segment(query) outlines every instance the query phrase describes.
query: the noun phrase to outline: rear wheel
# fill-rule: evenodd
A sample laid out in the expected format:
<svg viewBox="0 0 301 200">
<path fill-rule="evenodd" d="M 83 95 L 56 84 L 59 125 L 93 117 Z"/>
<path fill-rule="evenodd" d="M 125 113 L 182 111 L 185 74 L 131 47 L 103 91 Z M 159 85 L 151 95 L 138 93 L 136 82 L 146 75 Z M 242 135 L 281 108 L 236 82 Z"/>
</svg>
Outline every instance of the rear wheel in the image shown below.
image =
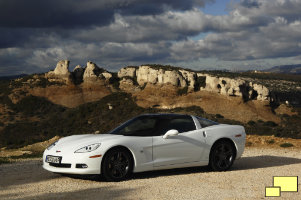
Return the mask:
<svg viewBox="0 0 301 200">
<path fill-rule="evenodd" d="M 232 144 L 228 141 L 222 141 L 215 143 L 211 150 L 210 154 L 210 158 L 209 165 L 213 171 L 223 171 L 227 170 L 232 166 L 235 159 L 235 154 L 236 156 L 235 150 Z"/>
<path fill-rule="evenodd" d="M 118 148 L 111 150 L 107 153 L 105 155 L 104 159 L 102 163 L 102 174 L 107 181 L 120 181 L 124 180 L 129 177 L 129 176 L 132 172 L 133 167 L 133 163 L 131 154 L 129 152 L 122 148 Z"/>
</svg>

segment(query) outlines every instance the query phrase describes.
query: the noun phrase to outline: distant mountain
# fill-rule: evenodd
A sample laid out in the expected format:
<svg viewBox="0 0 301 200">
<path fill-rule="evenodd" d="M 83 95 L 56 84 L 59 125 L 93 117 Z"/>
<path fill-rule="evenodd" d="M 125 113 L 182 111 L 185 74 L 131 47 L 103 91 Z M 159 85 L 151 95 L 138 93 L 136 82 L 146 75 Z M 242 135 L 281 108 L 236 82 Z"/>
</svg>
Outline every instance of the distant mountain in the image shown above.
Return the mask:
<svg viewBox="0 0 301 200">
<path fill-rule="evenodd" d="M 18 75 L 6 76 L 0 76 L 0 80 L 10 80 L 24 77 L 28 75 L 29 74 L 22 74 Z"/>
<path fill-rule="evenodd" d="M 298 64 L 294 65 L 288 65 L 276 66 L 266 70 L 263 71 L 267 72 L 278 73 L 295 74 L 301 74 L 301 64 Z"/>
</svg>

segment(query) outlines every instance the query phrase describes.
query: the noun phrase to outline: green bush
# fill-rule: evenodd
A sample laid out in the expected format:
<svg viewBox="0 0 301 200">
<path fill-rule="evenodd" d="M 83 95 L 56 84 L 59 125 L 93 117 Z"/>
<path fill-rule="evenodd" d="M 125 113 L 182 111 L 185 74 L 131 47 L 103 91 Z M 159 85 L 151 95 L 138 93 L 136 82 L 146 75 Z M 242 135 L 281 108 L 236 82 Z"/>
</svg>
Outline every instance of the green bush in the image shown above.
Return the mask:
<svg viewBox="0 0 301 200">
<path fill-rule="evenodd" d="M 224 118 L 224 116 L 220 114 L 216 114 L 215 117 L 218 118 Z"/>
<path fill-rule="evenodd" d="M 253 126 L 257 123 L 256 122 L 251 120 L 251 122 L 250 120 L 247 124 L 251 126 Z"/>
<path fill-rule="evenodd" d="M 10 163 L 10 160 L 8 158 L 4 157 L 0 157 L 0 165 L 3 164 Z"/>
<path fill-rule="evenodd" d="M 284 143 L 280 144 L 280 147 L 286 148 L 290 147 L 293 147 L 294 145 L 290 143 Z"/>
<path fill-rule="evenodd" d="M 272 121 L 267 121 L 263 123 L 264 126 L 275 127 L 279 125 Z"/>
</svg>

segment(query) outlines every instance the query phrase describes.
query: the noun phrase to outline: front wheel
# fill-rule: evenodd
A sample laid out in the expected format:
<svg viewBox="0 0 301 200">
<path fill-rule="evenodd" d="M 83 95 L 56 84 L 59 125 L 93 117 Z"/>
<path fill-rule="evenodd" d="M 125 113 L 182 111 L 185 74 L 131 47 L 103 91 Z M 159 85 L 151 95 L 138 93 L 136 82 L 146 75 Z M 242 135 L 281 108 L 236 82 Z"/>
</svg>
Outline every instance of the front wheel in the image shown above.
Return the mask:
<svg viewBox="0 0 301 200">
<path fill-rule="evenodd" d="M 221 141 L 213 145 L 211 150 L 210 155 L 209 165 L 213 171 L 225 171 L 229 169 L 232 165 L 234 161 L 236 153 L 235 154 L 235 150 L 232 144 L 228 141 Z"/>
<path fill-rule="evenodd" d="M 132 172 L 133 166 L 132 158 L 129 152 L 123 149 L 119 148 L 118 149 L 114 149 L 109 151 L 105 156 L 101 166 L 102 170 L 102 174 L 107 181 L 120 181 L 124 180 L 129 177 L 129 176 Z"/>
</svg>

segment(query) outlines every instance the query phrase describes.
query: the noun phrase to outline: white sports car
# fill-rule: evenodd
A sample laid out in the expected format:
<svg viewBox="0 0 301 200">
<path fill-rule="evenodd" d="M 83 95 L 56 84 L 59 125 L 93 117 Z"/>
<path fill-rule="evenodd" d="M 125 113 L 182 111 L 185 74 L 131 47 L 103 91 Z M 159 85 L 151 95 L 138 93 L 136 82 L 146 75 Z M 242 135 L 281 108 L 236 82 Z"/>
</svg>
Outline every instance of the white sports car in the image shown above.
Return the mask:
<svg viewBox="0 0 301 200">
<path fill-rule="evenodd" d="M 43 160 L 43 168 L 51 172 L 73 174 L 102 174 L 105 179 L 109 181 L 118 181 L 126 179 L 133 172 L 137 172 L 166 169 L 209 165 L 213 171 L 223 171 L 229 169 L 232 165 L 235 159 L 240 158 L 244 150 L 246 134 L 243 126 L 221 124 L 202 118 L 190 115 L 172 114 L 144 114 L 130 120 L 121 125 L 107 134 L 92 134 L 76 135 L 65 137 L 52 144 L 44 151 Z"/>
</svg>

